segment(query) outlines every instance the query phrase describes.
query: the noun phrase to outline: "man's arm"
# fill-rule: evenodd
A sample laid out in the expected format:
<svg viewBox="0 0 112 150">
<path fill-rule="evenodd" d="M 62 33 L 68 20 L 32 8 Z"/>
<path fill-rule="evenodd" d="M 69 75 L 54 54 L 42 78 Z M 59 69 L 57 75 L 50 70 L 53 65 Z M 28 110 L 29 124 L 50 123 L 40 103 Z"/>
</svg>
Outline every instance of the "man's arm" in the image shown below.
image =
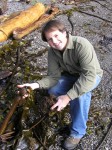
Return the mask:
<svg viewBox="0 0 112 150">
<path fill-rule="evenodd" d="M 48 75 L 44 78 L 39 81 L 37 81 L 39 84 L 41 89 L 42 88 L 48 88 L 56 84 L 58 80 L 61 75 L 61 69 L 58 61 L 56 57 L 56 55 L 52 49 L 49 49 L 48 52 Z"/>
<path fill-rule="evenodd" d="M 81 46 L 80 47 L 77 51 L 77 55 L 79 62 L 80 66 L 79 66 L 81 70 L 80 76 L 73 86 L 72 89 L 70 89 L 67 93 L 68 96 L 72 99 L 76 98 L 89 91 L 92 89 L 95 83 L 96 75 L 97 75 L 96 70 L 96 63 L 97 57 L 94 50 L 93 46 L 90 44 L 88 40 L 84 39 L 83 43 L 79 45 Z"/>
</svg>

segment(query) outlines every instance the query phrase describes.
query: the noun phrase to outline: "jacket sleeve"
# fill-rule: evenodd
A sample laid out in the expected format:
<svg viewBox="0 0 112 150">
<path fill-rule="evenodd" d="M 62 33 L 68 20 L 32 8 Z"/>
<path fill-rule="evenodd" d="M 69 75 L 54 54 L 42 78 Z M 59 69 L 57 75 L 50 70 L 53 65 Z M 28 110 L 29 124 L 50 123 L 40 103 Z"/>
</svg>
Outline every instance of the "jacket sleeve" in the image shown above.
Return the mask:
<svg viewBox="0 0 112 150">
<path fill-rule="evenodd" d="M 77 50 L 77 54 L 80 70 L 81 68 L 80 73 L 81 71 L 80 76 L 73 86 L 72 89 L 70 89 L 67 93 L 70 98 L 73 99 L 78 97 L 89 91 L 91 91 L 95 83 L 96 75 L 96 66 L 95 62 L 97 59 L 93 46 L 89 43 L 89 41 L 85 39 L 85 41 L 81 44 L 80 45 Z"/>
<path fill-rule="evenodd" d="M 56 55 L 54 51 L 50 48 L 48 51 L 48 72 L 46 77 L 38 81 L 38 82 L 40 86 L 40 88 L 49 88 L 53 86 L 57 83 L 58 80 L 61 75 L 61 69 L 59 68 L 61 68 L 58 62 L 58 59 L 56 59 Z"/>
</svg>

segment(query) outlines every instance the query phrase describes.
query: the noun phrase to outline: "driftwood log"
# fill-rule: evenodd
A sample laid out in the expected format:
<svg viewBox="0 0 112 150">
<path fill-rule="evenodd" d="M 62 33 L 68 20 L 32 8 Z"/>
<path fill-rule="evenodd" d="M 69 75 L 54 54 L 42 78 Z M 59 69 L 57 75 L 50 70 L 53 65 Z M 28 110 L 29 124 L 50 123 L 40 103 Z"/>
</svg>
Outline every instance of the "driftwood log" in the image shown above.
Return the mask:
<svg viewBox="0 0 112 150">
<path fill-rule="evenodd" d="M 6 15 L 0 15 L 0 24 L 4 23 L 9 20 L 19 15 L 20 15 L 21 11 L 16 11 L 18 12 L 15 12 L 9 15 L 5 14 Z"/>
<path fill-rule="evenodd" d="M 53 8 L 49 7 L 47 8 L 46 9 L 46 13 L 44 14 L 37 20 L 33 23 L 29 25 L 24 28 L 19 28 L 13 31 L 13 38 L 16 39 L 20 39 L 34 30 L 39 28 L 40 27 L 45 23 L 55 17 L 55 15 L 59 13 L 59 9 L 56 7 L 51 7 Z"/>
<path fill-rule="evenodd" d="M 7 21 L 0 25 L 0 42 L 2 42 L 8 39 L 8 38 L 16 28 L 21 27 L 19 28 L 24 28 L 30 24 L 31 24 L 40 18 L 40 16 L 44 14 L 46 9 L 45 10 L 45 6 L 41 3 L 38 3 L 33 6 L 22 12 L 17 16 Z"/>
</svg>

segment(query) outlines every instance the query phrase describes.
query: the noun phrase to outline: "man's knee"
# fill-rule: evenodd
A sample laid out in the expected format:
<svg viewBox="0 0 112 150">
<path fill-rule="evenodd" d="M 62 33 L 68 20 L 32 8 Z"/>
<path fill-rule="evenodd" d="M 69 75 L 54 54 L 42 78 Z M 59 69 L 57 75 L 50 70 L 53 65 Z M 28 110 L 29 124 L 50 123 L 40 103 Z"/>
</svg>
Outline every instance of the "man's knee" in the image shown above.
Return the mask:
<svg viewBox="0 0 112 150">
<path fill-rule="evenodd" d="M 55 87 L 53 87 L 49 89 L 48 92 L 50 95 L 58 96 L 58 93 Z"/>
</svg>

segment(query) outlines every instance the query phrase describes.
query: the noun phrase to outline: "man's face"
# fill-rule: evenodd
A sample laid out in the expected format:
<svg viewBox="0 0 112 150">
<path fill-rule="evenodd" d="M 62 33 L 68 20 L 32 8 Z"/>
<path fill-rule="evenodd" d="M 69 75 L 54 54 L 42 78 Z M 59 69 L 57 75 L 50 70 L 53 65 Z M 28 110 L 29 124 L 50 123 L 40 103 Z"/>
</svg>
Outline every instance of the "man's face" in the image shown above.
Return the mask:
<svg viewBox="0 0 112 150">
<path fill-rule="evenodd" d="M 64 49 L 67 43 L 67 36 L 66 31 L 62 32 L 58 31 L 60 30 L 54 30 L 56 31 L 46 32 L 45 35 L 48 43 L 52 48 L 62 51 Z"/>
</svg>

